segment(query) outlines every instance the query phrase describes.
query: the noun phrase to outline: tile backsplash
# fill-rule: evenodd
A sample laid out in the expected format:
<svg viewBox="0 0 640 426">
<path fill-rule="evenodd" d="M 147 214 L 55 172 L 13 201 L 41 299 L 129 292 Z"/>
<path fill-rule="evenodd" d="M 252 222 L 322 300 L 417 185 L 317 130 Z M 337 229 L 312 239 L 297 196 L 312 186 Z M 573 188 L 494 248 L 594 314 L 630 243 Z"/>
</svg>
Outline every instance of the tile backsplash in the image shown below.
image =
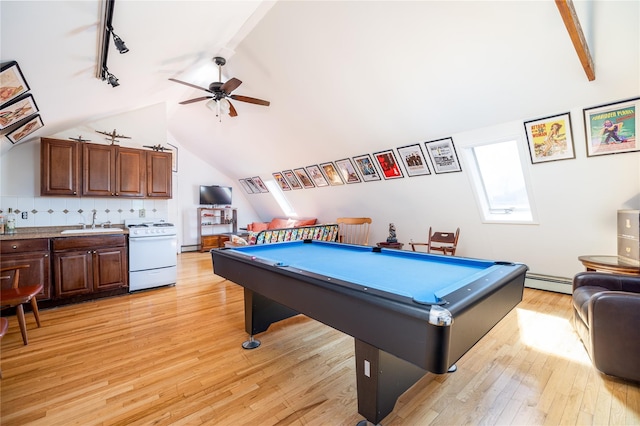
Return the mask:
<svg viewBox="0 0 640 426">
<path fill-rule="evenodd" d="M 16 228 L 50 226 L 65 226 L 80 225 L 81 223 L 90 224 L 94 209 L 96 212 L 96 224 L 110 222 L 114 225 L 123 224 L 126 219 L 141 217 L 141 211 L 145 218 L 152 220 L 168 219 L 168 200 L 112 198 L 36 197 L 0 196 L 0 214 L 6 217 L 9 208 L 12 208 L 16 216 Z M 23 212 L 27 212 L 26 219 L 23 218 Z"/>
</svg>

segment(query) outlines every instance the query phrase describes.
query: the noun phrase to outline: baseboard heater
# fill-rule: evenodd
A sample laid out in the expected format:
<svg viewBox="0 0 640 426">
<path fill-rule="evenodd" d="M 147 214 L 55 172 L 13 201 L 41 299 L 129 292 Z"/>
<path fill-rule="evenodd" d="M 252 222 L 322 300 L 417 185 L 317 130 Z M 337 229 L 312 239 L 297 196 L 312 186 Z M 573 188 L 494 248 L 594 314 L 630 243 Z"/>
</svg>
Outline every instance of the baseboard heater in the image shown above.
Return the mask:
<svg viewBox="0 0 640 426">
<path fill-rule="evenodd" d="M 181 253 L 185 252 L 189 252 L 198 251 L 199 247 L 197 244 L 195 245 L 182 245 L 181 248 Z"/>
<path fill-rule="evenodd" d="M 525 287 L 562 293 L 567 294 L 572 294 L 572 278 L 559 277 L 527 272 L 525 279 Z"/>
</svg>

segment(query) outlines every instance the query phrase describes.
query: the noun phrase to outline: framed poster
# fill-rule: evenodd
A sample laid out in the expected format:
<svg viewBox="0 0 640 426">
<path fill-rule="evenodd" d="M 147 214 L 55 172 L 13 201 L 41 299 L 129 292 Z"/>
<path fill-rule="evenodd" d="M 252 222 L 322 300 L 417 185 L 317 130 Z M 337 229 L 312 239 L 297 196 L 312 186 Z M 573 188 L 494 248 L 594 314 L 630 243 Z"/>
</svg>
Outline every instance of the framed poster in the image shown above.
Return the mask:
<svg viewBox="0 0 640 426">
<path fill-rule="evenodd" d="M 353 159 L 362 177 L 364 182 L 377 181 L 382 180 L 378 172 L 370 155 L 368 154 L 358 156 L 354 156 Z"/>
<path fill-rule="evenodd" d="M 28 94 L 3 106 L 0 110 L 0 129 L 4 129 L 38 112 L 38 108 L 31 94 Z"/>
<path fill-rule="evenodd" d="M 177 173 L 178 169 L 178 148 L 175 146 L 171 144 L 167 143 L 171 150 L 172 158 L 172 171 Z"/>
<path fill-rule="evenodd" d="M 295 173 L 299 181 L 303 186 L 303 187 L 308 189 L 313 187 L 314 189 L 315 185 L 311 179 L 311 178 L 307 172 L 304 168 L 296 168 L 298 169 L 294 169 L 294 173 Z"/>
<path fill-rule="evenodd" d="M 385 179 L 396 179 L 404 177 L 401 169 L 398 163 L 394 154 L 393 150 L 388 150 L 379 152 L 373 154 L 380 168 Z"/>
<path fill-rule="evenodd" d="M 37 115 L 30 119 L 24 124 L 11 132 L 12 133 L 7 134 L 7 138 L 14 144 L 43 126 L 43 123 L 39 115 Z"/>
<path fill-rule="evenodd" d="M 274 173 L 271 173 L 276 181 L 280 187 L 283 191 L 287 191 L 291 190 L 291 188 L 287 181 L 285 179 L 282 173 L 278 172 Z"/>
<path fill-rule="evenodd" d="M 637 135 L 639 130 L 639 125 L 637 114 L 640 103 L 640 97 L 630 100 L 583 109 L 584 116 L 585 130 L 588 157 L 610 154 L 631 152 L 638 151 Z"/>
<path fill-rule="evenodd" d="M 407 173 L 409 177 L 424 175 L 430 175 L 431 172 L 428 166 L 427 161 L 419 144 L 415 144 L 397 148 L 398 153 Z"/>
<path fill-rule="evenodd" d="M 452 138 L 450 137 L 424 143 L 428 154 L 431 160 L 436 174 L 454 172 L 460 172 L 461 168 L 455 149 Z"/>
<path fill-rule="evenodd" d="M 254 184 L 259 190 L 259 192 L 264 193 L 268 193 L 269 191 L 268 189 L 262 180 L 259 176 L 257 176 L 252 178 L 251 178 Z"/>
<path fill-rule="evenodd" d="M 347 184 L 354 183 L 360 183 L 361 180 L 356 171 L 350 159 L 347 158 L 345 159 L 335 161 L 335 164 L 343 179 Z"/>
<path fill-rule="evenodd" d="M 0 66 L 0 105 L 7 103 L 30 90 L 30 89 L 16 61 L 12 61 Z"/>
<path fill-rule="evenodd" d="M 247 194 L 259 193 L 260 192 L 259 188 L 257 188 L 251 179 L 239 179 L 239 181 L 241 185 Z"/>
<path fill-rule="evenodd" d="M 302 189 L 302 185 L 299 182 L 292 170 L 286 170 L 282 172 L 282 173 L 290 187 L 295 190 L 300 189 Z"/>
<path fill-rule="evenodd" d="M 317 187 L 322 187 L 327 186 L 330 184 L 328 182 L 317 165 L 313 165 L 311 166 L 307 166 L 306 169 L 311 178 Z"/>
<path fill-rule="evenodd" d="M 322 170 L 330 185 L 334 186 L 339 185 L 343 185 L 344 183 L 334 164 L 330 162 L 319 164 Z"/>
<path fill-rule="evenodd" d="M 525 122 L 524 124 L 526 132 L 532 164 L 544 162 L 576 158 L 575 157 L 570 117 L 570 113 L 566 113 Z"/>
</svg>

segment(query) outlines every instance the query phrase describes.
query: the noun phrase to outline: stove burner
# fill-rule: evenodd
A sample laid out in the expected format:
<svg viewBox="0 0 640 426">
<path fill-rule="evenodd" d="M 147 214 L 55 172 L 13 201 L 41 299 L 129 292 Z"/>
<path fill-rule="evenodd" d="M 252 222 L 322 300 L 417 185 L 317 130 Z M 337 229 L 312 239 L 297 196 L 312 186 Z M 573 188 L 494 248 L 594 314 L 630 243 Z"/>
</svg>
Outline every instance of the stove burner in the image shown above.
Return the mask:
<svg viewBox="0 0 640 426">
<path fill-rule="evenodd" d="M 132 224 L 127 227 L 131 228 L 148 227 L 148 225 L 146 224 Z"/>
<path fill-rule="evenodd" d="M 163 222 L 159 223 L 154 223 L 153 226 L 158 227 L 170 227 L 175 226 L 171 223 Z"/>
</svg>

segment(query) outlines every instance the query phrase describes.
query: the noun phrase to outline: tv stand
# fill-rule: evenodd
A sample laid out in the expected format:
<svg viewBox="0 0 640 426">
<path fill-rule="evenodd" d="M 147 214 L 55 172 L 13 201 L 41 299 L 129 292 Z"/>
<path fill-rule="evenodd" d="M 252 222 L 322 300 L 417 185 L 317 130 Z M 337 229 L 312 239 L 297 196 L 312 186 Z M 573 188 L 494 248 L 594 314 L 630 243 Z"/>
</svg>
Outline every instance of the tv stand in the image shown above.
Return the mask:
<svg viewBox="0 0 640 426">
<path fill-rule="evenodd" d="M 224 247 L 224 243 L 230 239 L 229 234 L 235 234 L 238 232 L 237 223 L 237 209 L 232 207 L 201 207 L 197 209 L 197 229 L 198 245 L 201 252 L 205 252 L 215 248 Z"/>
</svg>

